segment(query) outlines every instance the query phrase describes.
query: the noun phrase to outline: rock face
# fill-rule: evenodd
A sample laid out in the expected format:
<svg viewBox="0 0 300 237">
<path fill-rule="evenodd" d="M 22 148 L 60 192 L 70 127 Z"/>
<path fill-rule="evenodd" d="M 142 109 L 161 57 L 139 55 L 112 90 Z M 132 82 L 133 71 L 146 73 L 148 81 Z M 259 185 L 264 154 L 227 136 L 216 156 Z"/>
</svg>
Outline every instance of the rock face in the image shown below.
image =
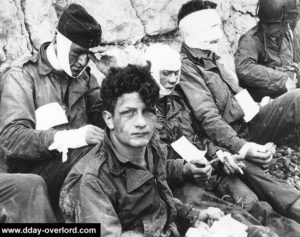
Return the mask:
<svg viewBox="0 0 300 237">
<path fill-rule="evenodd" d="M 47 41 L 51 41 L 55 32 L 55 27 L 58 20 L 55 9 L 52 5 L 52 2 L 48 0 L 38 0 L 40 1 L 32 0 L 23 0 L 22 7 L 25 18 L 25 24 L 26 28 L 29 32 L 30 38 L 32 45 L 37 50 L 42 43 Z"/>
<path fill-rule="evenodd" d="M 31 54 L 35 52 L 43 42 L 51 40 L 54 34 L 58 18 L 66 7 L 71 3 L 77 3 L 85 7 L 90 14 L 94 16 L 101 25 L 103 30 L 102 43 L 116 46 L 117 47 L 126 47 L 131 46 L 135 48 L 143 48 L 144 43 L 148 44 L 155 41 L 162 41 L 167 43 L 176 44 L 176 49 L 180 44 L 180 38 L 177 30 L 177 14 L 182 4 L 186 3 L 189 0 L 38 0 L 2 0 L 0 12 L 0 71 L 14 60 Z M 224 37 L 221 43 L 221 49 L 229 50 L 231 54 L 235 52 L 239 36 L 256 24 L 256 19 L 255 19 L 257 0 L 212 0 L 218 4 L 218 11 L 222 19 L 224 32 Z"/>
<path fill-rule="evenodd" d="M 29 39 L 29 35 L 26 29 L 25 25 L 24 14 L 22 10 L 21 1 L 19 0 L 12 1 L 10 0 L 2 0 L 1 3 L 2 7 L 0 9 L 0 70 L 13 61 L 25 55 L 31 55 L 32 47 Z"/>
<path fill-rule="evenodd" d="M 186 3 L 189 0 L 178 0 L 174 1 L 166 0 L 132 0 L 133 7 L 136 9 L 136 14 L 143 24 L 145 28 L 145 34 L 150 35 L 157 35 L 166 33 L 174 30 L 177 26 L 177 15 L 180 8 L 182 4 Z"/>
</svg>

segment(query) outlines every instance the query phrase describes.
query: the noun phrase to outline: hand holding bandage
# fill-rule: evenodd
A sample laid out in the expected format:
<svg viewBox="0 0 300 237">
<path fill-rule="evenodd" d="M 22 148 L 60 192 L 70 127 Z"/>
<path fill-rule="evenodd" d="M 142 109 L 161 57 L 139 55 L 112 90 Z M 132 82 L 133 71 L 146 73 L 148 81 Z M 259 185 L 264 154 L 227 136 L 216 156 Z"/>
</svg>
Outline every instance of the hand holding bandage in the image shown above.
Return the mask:
<svg viewBox="0 0 300 237">
<path fill-rule="evenodd" d="M 55 149 L 62 153 L 62 160 L 64 163 L 67 159 L 68 148 L 69 149 L 73 149 L 83 147 L 92 144 L 96 144 L 102 140 L 103 140 L 103 130 L 93 125 L 87 125 L 77 129 L 58 131 L 54 136 L 54 142 L 50 145 L 48 149 L 51 150 L 55 150 Z"/>
<path fill-rule="evenodd" d="M 192 160 L 185 164 L 183 170 L 183 174 L 186 180 L 193 180 L 199 182 L 206 182 L 211 176 L 212 171 L 213 169 L 212 167 L 205 158 L 201 160 Z"/>
</svg>

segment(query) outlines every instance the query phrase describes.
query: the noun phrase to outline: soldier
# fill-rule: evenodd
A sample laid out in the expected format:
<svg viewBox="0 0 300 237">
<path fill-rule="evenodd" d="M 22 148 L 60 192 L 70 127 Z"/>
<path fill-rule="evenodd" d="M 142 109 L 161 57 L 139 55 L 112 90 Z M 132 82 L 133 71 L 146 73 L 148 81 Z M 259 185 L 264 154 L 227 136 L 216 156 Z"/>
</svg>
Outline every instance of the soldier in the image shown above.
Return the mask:
<svg viewBox="0 0 300 237">
<path fill-rule="evenodd" d="M 94 59 L 93 54 L 97 51 L 95 47 L 100 45 L 102 32 L 101 27 L 91 15 L 82 7 L 76 4 L 71 4 L 63 13 L 58 23 L 56 34 L 52 42 L 46 42 L 40 48 L 39 53 L 24 62 L 18 63 L 3 73 L 0 85 L 0 150 L 8 166 L 8 172 L 33 173 L 41 175 L 45 180 L 49 190 L 51 203 L 57 207 L 60 186 L 69 170 L 78 159 L 89 149 L 88 145 L 95 145 L 103 138 L 103 130 L 99 128 L 104 125 L 101 121 L 101 112 L 100 87 L 96 80 L 90 73 L 90 69 L 87 65 L 90 58 Z"/>
<path fill-rule="evenodd" d="M 300 52 L 298 46 L 299 37 L 293 32 L 299 13 L 297 7 L 297 0 L 260 0 L 258 3 L 258 14 L 259 21 L 256 26 L 251 29 L 239 39 L 238 49 L 235 55 L 235 63 L 237 73 L 241 86 L 246 88 L 255 100 L 259 102 L 266 96 L 275 98 L 283 94 L 296 88 L 299 68 L 298 63 L 300 62 L 295 58 Z"/>
</svg>

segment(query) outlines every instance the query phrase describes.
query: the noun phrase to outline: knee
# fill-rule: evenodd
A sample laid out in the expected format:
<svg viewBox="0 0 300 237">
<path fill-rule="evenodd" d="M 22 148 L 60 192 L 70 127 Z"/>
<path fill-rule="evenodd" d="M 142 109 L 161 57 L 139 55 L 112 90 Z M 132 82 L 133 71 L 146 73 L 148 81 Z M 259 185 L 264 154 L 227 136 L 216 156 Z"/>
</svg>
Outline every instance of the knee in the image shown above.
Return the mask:
<svg viewBox="0 0 300 237">
<path fill-rule="evenodd" d="M 236 204 L 241 206 L 246 210 L 250 209 L 253 204 L 258 201 L 258 197 L 257 196 L 242 180 L 237 177 L 232 177 L 226 176 L 220 183 L 218 186 L 218 193 L 222 195 L 224 199 L 229 198 L 228 201 L 230 201 Z"/>
<path fill-rule="evenodd" d="M 42 188 L 42 189 L 46 189 L 46 185 L 44 180 L 41 176 L 33 174 L 15 174 L 17 175 L 17 179 L 15 184 L 17 189 L 22 190 L 26 190 L 24 191 L 28 192 L 28 190 L 34 190 Z"/>
</svg>

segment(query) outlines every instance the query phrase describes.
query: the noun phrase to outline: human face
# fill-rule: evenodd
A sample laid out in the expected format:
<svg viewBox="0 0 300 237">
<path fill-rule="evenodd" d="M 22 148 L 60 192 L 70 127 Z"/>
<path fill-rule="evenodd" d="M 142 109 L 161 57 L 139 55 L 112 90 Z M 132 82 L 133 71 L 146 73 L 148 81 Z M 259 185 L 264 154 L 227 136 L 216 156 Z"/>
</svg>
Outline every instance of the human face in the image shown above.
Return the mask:
<svg viewBox="0 0 300 237">
<path fill-rule="evenodd" d="M 88 49 L 82 47 L 74 43 L 72 43 L 70 49 L 69 56 L 69 60 L 71 72 L 73 77 L 78 77 L 88 64 L 89 60 L 88 54 L 90 53 Z"/>
<path fill-rule="evenodd" d="M 170 91 L 174 90 L 175 86 L 178 84 L 179 78 L 179 70 L 175 71 L 165 70 L 160 70 L 160 84 L 166 89 Z"/>
<path fill-rule="evenodd" d="M 281 36 L 282 32 L 285 32 L 289 30 L 289 24 L 287 23 L 282 23 L 284 24 L 278 23 L 265 23 L 265 31 L 268 36 L 274 38 L 279 38 Z"/>
<path fill-rule="evenodd" d="M 104 111 L 103 116 L 106 123 L 110 130 L 111 135 L 117 143 L 124 147 L 131 148 L 141 148 L 146 146 L 149 142 L 153 135 L 154 130 L 156 121 L 155 108 L 147 108 L 137 92 L 132 93 L 126 93 L 119 97 L 116 103 L 114 113 L 113 115 L 107 111 Z"/>
</svg>

